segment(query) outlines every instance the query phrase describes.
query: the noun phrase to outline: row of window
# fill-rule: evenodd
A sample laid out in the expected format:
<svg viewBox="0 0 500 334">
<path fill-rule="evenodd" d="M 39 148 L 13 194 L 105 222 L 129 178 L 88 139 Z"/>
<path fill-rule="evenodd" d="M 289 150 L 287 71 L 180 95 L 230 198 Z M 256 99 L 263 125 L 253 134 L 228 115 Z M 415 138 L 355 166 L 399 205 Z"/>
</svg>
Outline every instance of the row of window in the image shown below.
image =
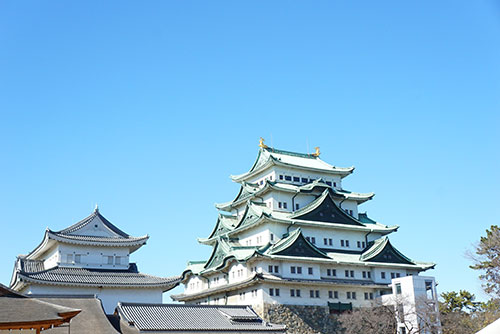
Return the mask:
<svg viewBox="0 0 500 334">
<path fill-rule="evenodd" d="M 310 178 L 300 177 L 281 174 L 279 176 L 279 180 L 284 181 L 286 181 L 296 183 L 307 184 L 312 182 L 316 179 Z M 328 186 L 332 186 L 332 184 L 335 188 L 337 185 L 336 181 L 332 183 L 331 181 L 325 181 L 325 182 Z"/>
<path fill-rule="evenodd" d="M 302 274 L 302 267 L 298 266 L 291 266 L 290 269 L 290 273 L 293 274 Z M 313 267 L 308 267 L 308 273 L 309 275 L 313 275 Z"/>
<path fill-rule="evenodd" d="M 309 298 L 321 298 L 320 290 L 309 290 Z M 301 289 L 290 289 L 290 297 L 294 297 L 299 298 L 301 297 Z M 279 297 L 280 295 L 280 288 L 269 288 L 269 295 Z M 328 292 L 328 299 L 339 299 L 339 292 L 330 290 Z M 347 291 L 346 294 L 346 299 L 351 299 L 356 300 L 357 296 L 355 291 Z M 364 292 L 364 300 L 373 300 L 375 295 L 371 292 Z"/>
<path fill-rule="evenodd" d="M 391 279 L 402 277 L 400 273 L 396 273 L 392 272 L 390 273 Z M 381 272 L 381 277 L 382 279 L 386 279 L 386 274 L 385 272 Z"/>
<path fill-rule="evenodd" d="M 323 244 L 327 246 L 333 246 L 333 239 L 329 238 L 323 238 Z M 350 243 L 349 240 L 340 239 L 340 246 L 343 247 L 350 247 Z M 365 241 L 357 241 L 357 247 L 360 248 L 364 248 L 367 246 L 366 245 Z M 308 237 L 307 235 L 306 240 L 307 240 L 313 244 L 316 244 L 316 238 L 314 237 Z"/>
<path fill-rule="evenodd" d="M 103 256 L 103 264 L 113 265 L 121 265 L 122 263 L 122 256 Z M 66 257 L 66 263 L 74 263 L 78 264 L 82 263 L 82 257 L 87 255 L 85 254 L 67 254 Z"/>
</svg>

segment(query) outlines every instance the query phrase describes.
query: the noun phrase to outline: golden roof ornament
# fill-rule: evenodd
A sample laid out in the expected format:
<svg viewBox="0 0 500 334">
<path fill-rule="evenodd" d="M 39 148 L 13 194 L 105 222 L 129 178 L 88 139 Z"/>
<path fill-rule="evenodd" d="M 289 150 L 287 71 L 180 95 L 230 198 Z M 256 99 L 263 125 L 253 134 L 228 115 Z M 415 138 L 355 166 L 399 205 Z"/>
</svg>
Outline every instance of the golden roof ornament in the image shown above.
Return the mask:
<svg viewBox="0 0 500 334">
<path fill-rule="evenodd" d="M 320 149 L 319 147 L 315 147 L 315 151 L 316 152 L 312 153 L 312 156 L 319 157 L 320 153 Z"/>
<path fill-rule="evenodd" d="M 260 137 L 259 143 L 259 147 L 262 148 L 268 148 L 268 146 L 264 144 L 264 140 L 265 142 L 264 138 Z"/>
</svg>

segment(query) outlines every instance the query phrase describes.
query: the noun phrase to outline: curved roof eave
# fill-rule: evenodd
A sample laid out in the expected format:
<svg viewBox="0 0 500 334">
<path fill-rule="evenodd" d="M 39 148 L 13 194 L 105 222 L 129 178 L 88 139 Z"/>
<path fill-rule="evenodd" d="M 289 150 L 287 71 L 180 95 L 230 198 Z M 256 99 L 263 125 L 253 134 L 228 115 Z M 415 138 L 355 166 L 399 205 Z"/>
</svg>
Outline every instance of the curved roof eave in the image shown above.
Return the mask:
<svg viewBox="0 0 500 334">
<path fill-rule="evenodd" d="M 89 236 L 71 236 L 67 236 L 59 234 L 50 230 L 47 230 L 47 235 L 49 239 L 64 243 L 73 244 L 94 246 L 113 247 L 128 247 L 141 246 L 145 244 L 150 237 L 147 235 L 131 239 L 107 238 L 103 238 L 99 241 L 87 240 L 81 240 L 87 238 L 92 238 Z"/>
</svg>

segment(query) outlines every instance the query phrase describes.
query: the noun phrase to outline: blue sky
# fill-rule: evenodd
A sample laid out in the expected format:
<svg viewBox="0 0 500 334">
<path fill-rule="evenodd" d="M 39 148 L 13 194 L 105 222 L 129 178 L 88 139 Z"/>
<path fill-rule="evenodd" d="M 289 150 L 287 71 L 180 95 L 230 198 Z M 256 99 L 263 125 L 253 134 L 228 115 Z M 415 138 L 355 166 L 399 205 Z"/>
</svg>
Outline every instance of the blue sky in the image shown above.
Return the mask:
<svg viewBox="0 0 500 334">
<path fill-rule="evenodd" d="M 499 201 L 500 83 L 500 5 L 495 1 L 378 1 L 254 2 L 158 1 L 139 2 L 121 1 L 1 1 L 0 8 L 0 201 L 2 236 L 0 259 L 0 282 L 8 284 L 16 255 L 30 252 L 41 240 L 46 227 L 59 230 L 90 214 L 96 202 L 106 217 L 131 235 L 150 234 L 150 242 L 131 257 L 143 272 L 164 276 L 180 274 L 188 260 L 207 259 L 211 249 L 196 243 L 196 238 L 208 236 L 218 215 L 212 204 L 233 199 L 239 188 L 227 176 L 248 171 L 256 156 L 259 136 L 277 148 L 304 152 L 320 145 L 324 161 L 341 166 L 357 166 L 354 174 L 343 181 L 347 190 L 376 193 L 375 199 L 360 208 L 382 223 L 401 226 L 390 240 L 410 258 L 438 263 L 429 274 L 437 277 L 440 292 L 466 288 L 482 298 L 478 273 L 468 269 L 470 261 L 465 254 L 490 225 L 499 223 L 496 213 Z"/>
</svg>

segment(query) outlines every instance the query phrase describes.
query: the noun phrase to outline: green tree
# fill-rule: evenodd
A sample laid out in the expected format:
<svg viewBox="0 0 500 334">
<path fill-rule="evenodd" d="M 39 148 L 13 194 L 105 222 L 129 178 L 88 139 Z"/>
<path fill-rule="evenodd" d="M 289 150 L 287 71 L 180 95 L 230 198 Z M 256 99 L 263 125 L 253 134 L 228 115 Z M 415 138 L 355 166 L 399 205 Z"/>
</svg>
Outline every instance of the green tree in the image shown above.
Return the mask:
<svg viewBox="0 0 500 334">
<path fill-rule="evenodd" d="M 475 312 L 479 308 L 481 303 L 475 301 L 475 295 L 465 290 L 461 290 L 458 293 L 454 291 L 442 293 L 441 296 L 443 300 L 440 304 L 440 313 L 444 314 L 452 312 L 456 312 L 460 313 L 467 312 Z"/>
<path fill-rule="evenodd" d="M 476 246 L 475 251 L 476 255 L 472 255 L 472 259 L 474 263 L 470 268 L 484 272 L 478 277 L 484 281 L 483 287 L 486 293 L 495 295 L 497 298 L 500 297 L 500 228 L 496 225 L 492 225 L 489 230 L 486 230 L 486 236 L 481 237 L 479 244 Z"/>
</svg>

